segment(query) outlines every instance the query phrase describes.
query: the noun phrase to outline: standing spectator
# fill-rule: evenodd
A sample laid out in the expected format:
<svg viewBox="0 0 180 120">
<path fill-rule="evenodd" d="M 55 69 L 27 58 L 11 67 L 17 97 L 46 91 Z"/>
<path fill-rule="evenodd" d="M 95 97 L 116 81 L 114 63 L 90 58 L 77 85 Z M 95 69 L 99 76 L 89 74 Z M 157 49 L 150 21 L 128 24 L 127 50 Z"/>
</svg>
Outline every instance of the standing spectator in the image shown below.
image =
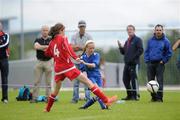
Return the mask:
<svg viewBox="0 0 180 120">
<path fill-rule="evenodd" d="M 174 52 L 175 51 L 176 51 L 177 48 L 180 48 L 180 37 L 175 43 L 172 48 Z M 179 56 L 177 62 L 177 67 L 180 72 L 180 50 L 179 52 Z"/>
<path fill-rule="evenodd" d="M 158 94 L 154 93 L 151 94 L 152 98 L 151 101 L 153 102 L 157 101 L 158 102 L 163 102 L 163 74 L 165 69 L 165 65 L 168 61 L 172 55 L 172 51 L 171 47 L 170 42 L 163 32 L 163 26 L 159 24 L 158 23 L 155 27 L 154 36 L 148 40 L 147 47 L 145 51 L 144 58 L 144 59 L 147 64 L 147 73 L 148 81 L 157 79 L 157 81 L 159 84 L 159 89 L 157 93 Z"/>
<path fill-rule="evenodd" d="M 4 103 L 8 103 L 8 81 L 9 65 L 8 61 L 9 53 L 9 48 L 8 50 L 9 42 L 9 36 L 8 34 L 3 32 L 3 27 L 1 21 L 0 23 L 0 66 L 1 76 L 2 86 L 1 84 L 2 88 L 2 97 L 1 101 Z"/>
<path fill-rule="evenodd" d="M 73 49 L 76 53 L 77 56 L 81 56 L 82 55 L 84 46 L 87 40 L 92 40 L 92 38 L 88 33 L 87 34 L 85 30 L 86 28 L 86 22 L 82 20 L 78 23 L 79 32 L 78 32 L 74 35 L 72 37 L 71 44 Z M 79 86 L 80 82 L 78 80 L 74 80 L 73 91 L 73 97 L 71 103 L 77 103 L 79 99 Z M 90 99 L 90 91 L 89 91 L 87 86 L 85 86 L 85 96 L 86 100 Z M 78 63 L 77 65 L 76 63 L 76 67 L 79 69 Z"/>
<path fill-rule="evenodd" d="M 50 83 L 52 74 L 51 63 L 51 58 L 44 55 L 44 51 L 47 49 L 49 44 L 51 40 L 52 39 L 48 36 L 49 28 L 48 26 L 44 25 L 43 27 L 42 25 L 41 32 L 41 37 L 36 39 L 34 42 L 34 47 L 36 51 L 37 63 L 34 70 L 35 78 L 33 92 L 33 98 L 30 102 L 32 103 L 37 102 L 37 99 L 39 91 L 39 85 L 42 79 L 43 73 L 45 74 L 46 92 L 46 96 L 47 98 L 50 94 Z"/>
<path fill-rule="evenodd" d="M 125 43 L 124 48 L 118 40 L 118 43 L 119 49 L 122 55 L 123 53 L 124 57 L 124 60 L 125 64 L 123 74 L 123 81 L 127 92 L 127 96 L 124 98 L 121 99 L 123 100 L 139 100 L 139 95 L 138 91 L 139 89 L 137 83 L 138 83 L 137 80 L 136 68 L 137 66 L 140 62 L 140 56 L 141 56 L 143 52 L 143 48 L 142 41 L 140 38 L 135 35 L 135 27 L 132 25 L 128 25 L 127 27 L 128 39 Z"/>
</svg>

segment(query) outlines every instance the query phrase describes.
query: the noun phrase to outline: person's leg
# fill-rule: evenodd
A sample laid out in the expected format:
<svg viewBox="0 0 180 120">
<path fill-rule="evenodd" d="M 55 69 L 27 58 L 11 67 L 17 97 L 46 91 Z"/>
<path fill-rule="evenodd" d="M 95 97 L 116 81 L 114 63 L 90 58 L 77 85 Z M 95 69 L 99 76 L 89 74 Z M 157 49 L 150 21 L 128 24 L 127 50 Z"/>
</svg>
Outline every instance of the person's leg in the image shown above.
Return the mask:
<svg viewBox="0 0 180 120">
<path fill-rule="evenodd" d="M 85 85 L 84 84 L 85 96 L 86 100 L 90 100 L 91 99 L 90 92 L 89 88 Z"/>
<path fill-rule="evenodd" d="M 95 97 L 90 98 L 92 99 L 87 100 L 87 102 L 81 107 L 78 109 L 86 109 L 95 103 L 97 100 Z"/>
<path fill-rule="evenodd" d="M 60 79 L 56 84 L 55 89 L 51 94 L 48 99 L 48 102 L 44 111 L 45 112 L 49 112 L 54 102 L 56 97 L 58 94 L 61 87 L 62 82 Z"/>
<path fill-rule="evenodd" d="M 87 85 L 83 85 L 85 86 L 85 94 L 86 100 L 90 100 L 91 98 L 90 94 L 90 90 Z M 90 79 L 93 83 L 94 85 L 96 83 L 94 79 L 94 77 L 89 77 L 89 81 Z M 84 74 L 83 72 L 83 74 L 87 76 L 87 74 Z"/>
<path fill-rule="evenodd" d="M 148 63 L 147 66 L 147 75 L 148 81 L 155 80 L 156 71 L 155 67 L 156 69 L 156 64 Z M 151 93 L 151 97 L 152 97 L 151 101 L 156 101 L 156 94 L 155 93 Z"/>
<path fill-rule="evenodd" d="M 140 99 L 140 95 L 139 86 L 138 78 L 141 65 L 140 64 L 139 62 L 136 66 L 136 72 L 137 78 L 136 82 L 137 90 L 137 98 Z"/>
<path fill-rule="evenodd" d="M 97 101 L 98 101 L 101 107 L 101 109 L 108 109 L 108 107 L 104 104 L 100 98 L 96 97 L 93 97 L 89 100 L 81 107 L 78 109 L 86 109 L 91 106 Z"/>
<path fill-rule="evenodd" d="M 82 109 L 86 109 L 92 105 L 97 101 L 98 101 L 102 109 L 106 109 L 107 107 L 106 106 L 102 101 L 102 100 L 97 97 L 93 97 L 87 101 L 82 107 L 79 108 Z M 101 77 L 89 77 L 89 78 L 93 83 L 94 84 L 100 87 L 102 87 L 102 82 Z"/>
<path fill-rule="evenodd" d="M 127 65 L 124 66 L 123 75 L 123 82 L 126 89 L 127 95 L 127 97 L 121 99 L 126 100 L 130 100 L 132 96 L 131 86 L 130 83 L 130 79 L 129 66 Z"/>
<path fill-rule="evenodd" d="M 8 80 L 9 66 L 8 61 L 9 60 L 5 59 L 1 61 L 1 72 L 2 86 L 2 101 L 6 100 L 7 102 L 8 98 Z"/>
<path fill-rule="evenodd" d="M 138 95 L 137 97 L 138 93 L 137 95 L 137 88 L 138 90 L 137 85 L 137 78 L 136 69 L 136 65 L 134 65 L 130 67 L 130 74 L 131 78 L 132 92 L 132 97 L 134 100 L 138 100 Z"/>
<path fill-rule="evenodd" d="M 80 86 L 79 80 L 76 79 L 72 81 L 74 82 L 73 85 L 73 97 L 71 101 L 71 103 L 77 103 L 79 99 L 79 84 Z M 75 64 L 76 68 L 79 69 L 79 65 L 77 64 Z"/>
<path fill-rule="evenodd" d="M 52 61 L 46 61 L 48 62 L 44 62 L 45 78 L 46 88 L 46 96 L 47 98 L 50 94 L 51 90 L 51 85 L 50 87 L 52 75 L 51 62 Z"/>
<path fill-rule="evenodd" d="M 73 103 L 77 103 L 79 99 L 79 80 L 75 79 L 73 85 L 73 97 L 71 102 Z"/>
<path fill-rule="evenodd" d="M 97 85 L 101 88 L 103 87 L 103 81 L 101 77 L 95 77 L 95 79 L 94 80 Z M 97 100 L 102 110 L 103 109 L 108 109 L 108 107 L 104 104 L 100 98 L 96 97 Z"/>
<path fill-rule="evenodd" d="M 31 102 L 30 100 L 31 103 L 35 102 L 38 96 L 39 90 L 39 85 L 42 79 L 43 71 L 43 66 L 41 62 L 42 61 L 38 61 L 38 62 L 35 67 L 34 72 L 35 78 L 34 82 L 34 86 L 32 95 L 33 95 Z"/>
<path fill-rule="evenodd" d="M 108 108 L 103 102 L 100 98 L 96 97 L 97 101 L 98 101 L 101 108 L 102 109 L 108 109 Z"/>
<path fill-rule="evenodd" d="M 85 76 L 81 73 L 77 78 L 79 81 L 87 85 L 92 92 L 97 96 L 108 106 L 110 106 L 113 102 L 117 101 L 117 96 L 112 96 L 114 97 L 109 98 L 106 96 L 105 95 L 99 88 L 95 85 Z"/>
<path fill-rule="evenodd" d="M 158 101 L 163 102 L 163 75 L 165 68 L 164 64 L 158 64 L 156 71 L 157 75 L 156 73 L 157 77 L 157 81 L 159 84 L 159 89 L 156 96 L 157 100 L 160 100 Z"/>
</svg>

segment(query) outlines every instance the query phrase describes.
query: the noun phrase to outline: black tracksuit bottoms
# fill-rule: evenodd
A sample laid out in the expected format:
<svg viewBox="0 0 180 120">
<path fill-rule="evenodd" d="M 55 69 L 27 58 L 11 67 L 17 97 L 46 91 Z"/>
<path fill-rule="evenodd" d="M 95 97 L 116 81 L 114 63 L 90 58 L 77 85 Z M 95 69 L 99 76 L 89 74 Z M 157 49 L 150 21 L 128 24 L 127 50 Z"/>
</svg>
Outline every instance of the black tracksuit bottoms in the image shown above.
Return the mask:
<svg viewBox="0 0 180 120">
<path fill-rule="evenodd" d="M 159 89 L 156 95 L 156 93 L 151 94 L 153 100 L 158 100 L 156 99 L 163 100 L 163 75 L 165 68 L 164 64 L 159 63 L 161 62 L 157 62 L 153 63 L 151 62 L 147 64 L 147 71 L 148 81 L 153 80 L 155 80 L 156 77 L 158 84 L 159 82 Z"/>
<path fill-rule="evenodd" d="M 125 64 L 123 72 L 123 82 L 125 86 L 127 92 L 127 96 L 131 98 L 133 97 L 133 98 L 137 99 L 139 94 L 138 93 L 139 88 L 138 87 L 137 78 L 136 69 L 136 65 L 131 65 Z"/>
<path fill-rule="evenodd" d="M 2 97 L 1 101 L 5 100 L 4 99 L 8 100 L 8 80 L 9 66 L 8 59 L 6 58 L 4 59 L 0 59 L 0 64 L 1 78 L 2 93 Z"/>
</svg>

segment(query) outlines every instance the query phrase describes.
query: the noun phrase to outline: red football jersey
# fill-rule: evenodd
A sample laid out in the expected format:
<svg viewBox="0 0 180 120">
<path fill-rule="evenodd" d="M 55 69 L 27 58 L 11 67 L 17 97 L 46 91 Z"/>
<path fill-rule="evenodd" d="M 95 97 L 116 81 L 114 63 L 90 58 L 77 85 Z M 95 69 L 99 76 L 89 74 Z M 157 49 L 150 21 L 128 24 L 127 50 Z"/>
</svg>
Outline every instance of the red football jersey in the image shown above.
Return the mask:
<svg viewBox="0 0 180 120">
<path fill-rule="evenodd" d="M 54 69 L 56 73 L 56 75 L 64 73 L 74 68 L 75 68 L 74 64 L 71 60 L 71 58 L 75 59 L 76 60 L 78 58 L 74 52 L 72 48 L 68 42 L 68 40 L 66 36 L 58 35 L 56 35 L 51 41 L 49 45 L 49 46 L 45 52 L 45 55 L 50 57 L 54 58 Z"/>
</svg>

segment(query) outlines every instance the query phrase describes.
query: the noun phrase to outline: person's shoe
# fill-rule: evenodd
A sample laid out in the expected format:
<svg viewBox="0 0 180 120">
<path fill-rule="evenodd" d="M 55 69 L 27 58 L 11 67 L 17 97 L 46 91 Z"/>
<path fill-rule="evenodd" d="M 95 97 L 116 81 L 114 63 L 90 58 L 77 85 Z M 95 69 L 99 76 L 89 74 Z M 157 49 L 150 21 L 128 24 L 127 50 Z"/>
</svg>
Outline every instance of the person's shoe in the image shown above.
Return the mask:
<svg viewBox="0 0 180 120">
<path fill-rule="evenodd" d="M 156 102 L 158 100 L 153 98 L 152 97 L 151 102 Z"/>
<path fill-rule="evenodd" d="M 7 98 L 6 100 L 5 98 L 3 101 L 4 104 L 7 104 L 8 102 Z"/>
<path fill-rule="evenodd" d="M 117 98 L 119 97 L 116 95 L 114 96 L 113 96 L 109 98 L 108 97 L 108 102 L 104 104 L 108 107 L 109 106 L 110 106 L 118 100 Z"/>
<path fill-rule="evenodd" d="M 45 112 L 49 112 L 46 108 L 42 111 Z"/>
<path fill-rule="evenodd" d="M 35 99 L 31 99 L 30 102 L 31 103 L 37 103 L 39 102 Z"/>
<path fill-rule="evenodd" d="M 79 107 L 79 109 L 88 109 L 84 107 L 83 107 Z"/>
<path fill-rule="evenodd" d="M 102 108 L 102 110 L 110 110 L 108 106 L 105 107 L 107 108 Z"/>
<path fill-rule="evenodd" d="M 78 103 L 78 100 L 71 100 L 71 103 L 75 104 Z"/>
<path fill-rule="evenodd" d="M 139 101 L 139 98 L 133 97 L 132 96 L 130 100 L 137 101 Z"/>
<path fill-rule="evenodd" d="M 132 100 L 132 97 L 128 96 L 127 97 L 120 99 L 123 100 Z"/>
<path fill-rule="evenodd" d="M 137 96 L 140 100 L 140 94 L 139 94 Z"/>
<path fill-rule="evenodd" d="M 163 100 L 161 99 L 157 99 L 156 102 L 163 102 Z"/>
</svg>

